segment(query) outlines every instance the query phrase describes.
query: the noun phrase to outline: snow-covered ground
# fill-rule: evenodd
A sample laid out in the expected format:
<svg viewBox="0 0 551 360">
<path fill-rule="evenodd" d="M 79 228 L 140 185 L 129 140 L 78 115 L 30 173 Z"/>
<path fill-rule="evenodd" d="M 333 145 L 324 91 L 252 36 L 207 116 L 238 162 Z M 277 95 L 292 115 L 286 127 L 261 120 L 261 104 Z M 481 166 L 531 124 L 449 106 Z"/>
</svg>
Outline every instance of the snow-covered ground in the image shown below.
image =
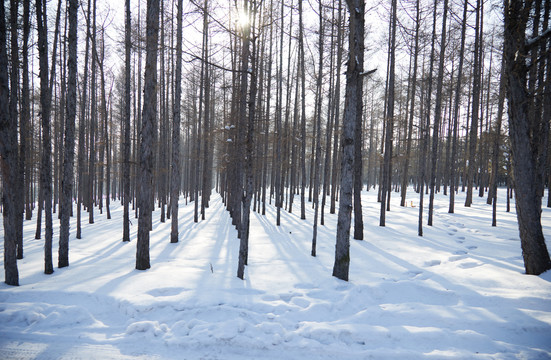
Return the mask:
<svg viewBox="0 0 551 360">
<path fill-rule="evenodd" d="M 515 213 L 505 213 L 504 190 L 499 191 L 498 228 L 491 228 L 491 207 L 477 196 L 471 209 L 463 207 L 464 194 L 458 193 L 455 214 L 447 214 L 448 199 L 437 194 L 434 227 L 424 226 L 425 237 L 417 237 L 417 207 L 400 208 L 398 195 L 394 192 L 386 228 L 378 227 L 379 205 L 374 191 L 363 193 L 365 241 L 351 240 L 350 282 L 343 282 L 331 276 L 334 253 L 336 214 L 326 214 L 326 226 L 319 226 L 318 257 L 310 257 L 313 211 L 308 207 L 307 221 L 300 220 L 299 214 L 282 211 L 282 226 L 275 226 L 275 209 L 269 205 L 266 216 L 252 215 L 249 262 L 243 281 L 236 277 L 239 240 L 218 195 L 214 195 L 205 221 L 193 223 L 193 204 L 180 204 L 180 243 L 169 243 L 170 223 L 159 223 L 159 211 L 155 212 L 151 243 L 151 270 L 141 271 L 134 270 L 137 222 L 132 218 L 131 243 L 122 243 L 122 208 L 117 204 L 112 210 L 113 220 L 95 212 L 96 224 L 83 224 L 83 239 L 75 240 L 73 222 L 70 243 L 70 267 L 56 270 L 52 275 L 43 275 L 43 240 L 34 240 L 35 220 L 25 222 L 25 258 L 18 262 L 21 286 L 13 287 L 0 283 L 0 358 L 9 359 L 426 359 L 551 359 L 551 276 L 549 272 L 539 277 L 523 275 L 524 271 Z M 542 221 L 546 237 L 551 239 L 551 209 L 543 208 Z M 418 195 L 409 190 L 408 205 L 418 204 Z M 57 262 L 57 224 L 54 233 L 54 266 Z"/>
</svg>

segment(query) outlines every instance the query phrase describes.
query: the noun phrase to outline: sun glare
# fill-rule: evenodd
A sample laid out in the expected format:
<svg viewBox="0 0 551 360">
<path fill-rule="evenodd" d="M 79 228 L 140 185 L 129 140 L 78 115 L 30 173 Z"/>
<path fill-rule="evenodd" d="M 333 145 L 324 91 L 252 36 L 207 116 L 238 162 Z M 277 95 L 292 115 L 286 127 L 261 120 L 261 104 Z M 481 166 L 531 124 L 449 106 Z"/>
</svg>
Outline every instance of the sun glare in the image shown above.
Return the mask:
<svg viewBox="0 0 551 360">
<path fill-rule="evenodd" d="M 248 28 L 250 25 L 250 18 L 248 12 L 242 9 L 241 9 L 237 11 L 236 21 L 239 28 L 243 30 Z"/>
</svg>

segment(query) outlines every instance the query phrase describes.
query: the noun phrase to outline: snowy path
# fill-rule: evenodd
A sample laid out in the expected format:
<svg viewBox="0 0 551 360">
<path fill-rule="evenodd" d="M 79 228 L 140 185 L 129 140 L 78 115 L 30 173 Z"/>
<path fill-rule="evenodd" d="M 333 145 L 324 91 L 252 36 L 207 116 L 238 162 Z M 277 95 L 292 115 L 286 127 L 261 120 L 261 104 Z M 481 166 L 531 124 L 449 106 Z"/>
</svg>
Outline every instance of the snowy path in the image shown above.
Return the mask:
<svg viewBox="0 0 551 360">
<path fill-rule="evenodd" d="M 505 213 L 501 203 L 497 229 L 490 227 L 491 207 L 478 197 L 470 210 L 462 206 L 462 194 L 457 198 L 456 214 L 447 214 L 447 199 L 437 195 L 435 226 L 425 228 L 425 237 L 417 237 L 417 208 L 400 208 L 395 197 L 384 228 L 377 227 L 379 205 L 370 191 L 364 194 L 365 241 L 351 241 L 351 282 L 342 282 L 332 277 L 336 215 L 326 214 L 326 226 L 319 226 L 317 258 L 310 257 L 313 212 L 308 208 L 307 221 L 300 220 L 299 215 L 282 211 L 282 226 L 275 227 L 275 209 L 268 206 L 266 217 L 256 214 L 251 217 L 251 237 L 249 261 L 244 282 L 236 278 L 238 242 L 235 231 L 219 197 L 215 195 L 205 221 L 192 223 L 193 204 L 181 203 L 180 244 L 169 244 L 170 223 L 158 223 L 159 213 L 155 212 L 151 244 L 151 269 L 144 272 L 134 270 L 136 221 L 132 227 L 130 243 L 122 244 L 122 207 L 112 209 L 112 221 L 96 213 L 96 225 L 83 224 L 83 240 L 75 240 L 72 226 L 70 249 L 70 267 L 48 276 L 42 273 L 42 240 L 34 240 L 34 221 L 25 222 L 25 258 L 19 262 L 21 287 L 15 288 L 0 284 L 0 359 L 322 359 L 473 359 L 551 359 L 551 273 L 536 277 L 524 275 L 515 215 Z M 544 234 L 551 237 L 551 210 L 543 209 Z M 417 194 L 407 200 L 416 202 Z"/>
</svg>

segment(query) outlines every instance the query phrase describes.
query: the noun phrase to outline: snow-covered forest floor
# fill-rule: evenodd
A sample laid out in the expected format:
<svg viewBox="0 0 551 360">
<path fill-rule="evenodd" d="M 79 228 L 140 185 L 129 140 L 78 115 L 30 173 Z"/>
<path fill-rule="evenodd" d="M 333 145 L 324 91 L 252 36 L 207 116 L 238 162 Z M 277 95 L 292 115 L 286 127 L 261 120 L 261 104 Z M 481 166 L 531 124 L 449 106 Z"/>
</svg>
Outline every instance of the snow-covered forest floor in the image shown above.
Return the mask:
<svg viewBox="0 0 551 360">
<path fill-rule="evenodd" d="M 455 214 L 448 214 L 448 199 L 439 193 L 436 198 L 434 227 L 424 226 L 424 237 L 417 237 L 418 207 L 399 208 L 399 195 L 394 192 L 386 228 L 378 227 L 379 206 L 375 190 L 363 194 L 365 241 L 351 240 L 350 283 L 331 277 L 335 244 L 336 214 L 326 214 L 326 225 L 319 228 L 317 257 L 310 257 L 313 212 L 309 206 L 306 221 L 300 219 L 300 204 L 298 196 L 292 214 L 282 211 L 282 226 L 275 226 L 275 208 L 269 205 L 266 216 L 252 215 L 249 260 L 244 282 L 236 277 L 239 239 L 219 196 L 215 193 L 205 221 L 193 224 L 193 204 L 180 203 L 180 243 L 170 244 L 170 222 L 160 223 L 159 209 L 155 213 L 150 247 L 152 268 L 146 271 L 135 270 L 137 220 L 132 219 L 131 243 L 122 243 L 122 207 L 116 202 L 112 208 L 112 219 L 108 220 L 96 210 L 95 225 L 83 220 L 83 239 L 75 240 L 75 222 L 71 225 L 70 266 L 51 275 L 43 275 L 43 240 L 34 240 L 35 220 L 24 222 L 25 259 L 18 261 L 21 287 L 0 284 L 0 359 L 15 359 L 376 359 L 551 359 L 551 273 L 538 276 L 525 276 L 515 212 L 505 213 L 505 189 L 499 189 L 498 228 L 491 228 L 491 206 L 476 196 L 472 208 L 463 208 L 464 194 L 458 193 Z M 546 237 L 551 239 L 551 209 L 543 208 L 542 220 Z M 57 265 L 58 220 L 54 214 L 54 265 Z M 409 189 L 408 204 L 418 205 L 418 195 Z"/>
</svg>

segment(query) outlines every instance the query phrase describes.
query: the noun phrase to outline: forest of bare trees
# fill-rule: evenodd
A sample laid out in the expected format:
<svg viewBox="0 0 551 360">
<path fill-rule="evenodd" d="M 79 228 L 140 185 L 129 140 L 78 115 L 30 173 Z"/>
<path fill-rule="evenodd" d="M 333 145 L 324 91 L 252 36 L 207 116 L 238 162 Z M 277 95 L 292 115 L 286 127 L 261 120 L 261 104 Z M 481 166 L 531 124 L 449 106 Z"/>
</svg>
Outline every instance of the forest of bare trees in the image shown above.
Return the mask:
<svg viewBox="0 0 551 360">
<path fill-rule="evenodd" d="M 113 202 L 125 207 L 119 242 L 136 240 L 136 270 L 150 268 L 149 246 L 153 209 L 160 209 L 160 222 L 172 221 L 169 243 L 185 241 L 178 232 L 179 224 L 208 219 L 210 197 L 221 196 L 240 237 L 238 277 L 243 278 L 252 234 L 248 231 L 253 211 L 265 215 L 267 205 L 277 208 L 276 226 L 280 225 L 282 212 L 299 212 L 304 220 L 307 206 L 314 208 L 311 255 L 316 257 L 316 236 L 326 214 L 338 214 L 333 276 L 348 281 L 350 237 L 369 242 L 369 227 L 387 226 L 386 219 L 400 215 L 390 207 L 392 196 L 401 197 L 401 206 L 417 206 L 419 211 L 418 235 L 423 237 L 423 226 L 438 222 L 433 203 L 436 192 L 449 196 L 449 214 L 458 206 L 471 206 L 474 196 L 484 197 L 494 213 L 487 226 L 500 226 L 495 203 L 515 201 L 526 274 L 540 275 L 551 267 L 540 219 L 545 191 L 551 192 L 550 118 L 551 114 L 551 0 L 466 1 L 448 0 L 396 0 L 367 3 L 363 0 L 238 0 L 234 1 L 194 0 L 127 0 L 118 7 L 103 0 L 12 0 L 0 2 L 0 147 L 5 283 L 19 285 L 17 260 L 24 257 L 23 221 L 36 222 L 36 239 L 44 239 L 45 274 L 54 273 L 53 243 L 58 243 L 58 267 L 69 266 L 71 237 L 87 239 L 80 223 L 109 216 Z M 379 224 L 363 223 L 361 191 L 377 191 L 380 204 Z M 178 199 L 194 203 L 194 218 L 178 218 Z M 59 242 L 53 242 L 53 222 L 60 221 Z M 457 192 L 466 192 L 466 204 L 455 204 Z M 507 188 L 507 198 L 497 199 L 497 187 Z M 130 237 L 130 226 L 138 226 L 137 239 Z M 76 230 L 69 227 L 71 217 L 76 217 Z"/>
</svg>

